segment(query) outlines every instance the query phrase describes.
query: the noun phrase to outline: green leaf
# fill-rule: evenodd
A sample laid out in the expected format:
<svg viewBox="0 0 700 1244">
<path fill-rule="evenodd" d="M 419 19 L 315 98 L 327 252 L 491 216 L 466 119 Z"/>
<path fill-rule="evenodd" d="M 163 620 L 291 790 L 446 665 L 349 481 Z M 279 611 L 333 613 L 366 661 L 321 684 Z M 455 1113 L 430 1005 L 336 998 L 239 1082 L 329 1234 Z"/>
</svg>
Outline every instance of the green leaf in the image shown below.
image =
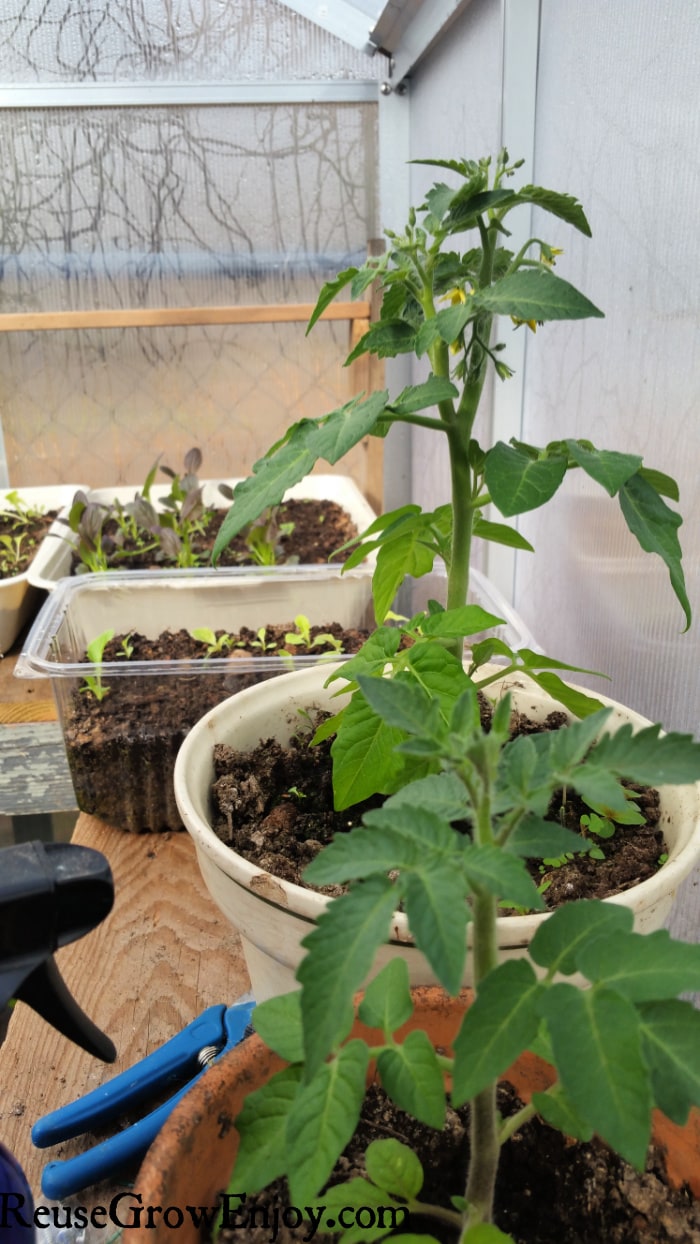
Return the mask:
<svg viewBox="0 0 700 1244">
<path fill-rule="evenodd" d="M 339 679 L 353 681 L 362 673 L 370 675 L 381 673 L 387 664 L 398 650 L 401 640 L 401 632 L 397 627 L 383 626 L 372 632 L 358 653 L 348 661 L 343 663 L 341 668 L 332 675 L 331 682 Z"/>
<path fill-rule="evenodd" d="M 463 875 L 448 860 L 427 856 L 422 865 L 403 878 L 404 903 L 410 930 L 418 948 L 425 957 L 439 981 L 448 993 L 456 996 L 461 986 L 466 954 L 466 928 L 470 915 L 466 900 L 466 885 Z"/>
<path fill-rule="evenodd" d="M 645 551 L 657 553 L 668 567 L 672 587 L 685 614 L 687 631 L 691 621 L 691 610 L 685 586 L 684 576 L 681 564 L 682 554 L 677 532 L 682 522 L 681 517 L 668 506 L 647 479 L 637 472 L 620 490 L 619 496 L 620 504 L 627 526 Z"/>
<path fill-rule="evenodd" d="M 435 701 L 431 699 L 426 690 L 417 683 L 398 679 L 370 678 L 359 675 L 358 682 L 362 692 L 375 713 L 388 725 L 410 734 L 422 734 L 438 727 L 438 710 Z"/>
<path fill-rule="evenodd" d="M 361 1021 L 370 1027 L 379 1028 L 387 1035 L 391 1034 L 409 1019 L 413 1011 L 413 1005 L 410 992 L 408 968 L 404 959 L 396 958 L 390 960 L 366 987 L 358 1012 Z"/>
<path fill-rule="evenodd" d="M 700 745 L 692 736 L 675 732 L 663 735 L 659 725 L 655 724 L 634 732 L 631 725 L 627 723 L 611 734 L 601 736 L 587 764 L 604 768 L 617 775 L 646 785 L 690 784 L 700 780 Z"/>
<path fill-rule="evenodd" d="M 577 717 L 583 719 L 599 712 L 602 706 L 600 701 L 565 682 L 552 672 L 538 672 L 528 669 L 527 674 L 530 679 Z"/>
<path fill-rule="evenodd" d="M 334 799 L 336 810 L 341 810 L 376 793 L 390 793 L 395 779 L 402 767 L 402 758 L 396 754 L 396 748 L 403 738 L 402 732 L 385 724 L 376 714 L 362 694 L 354 694 L 344 710 L 342 724 L 332 746 Z"/>
<path fill-rule="evenodd" d="M 611 990 L 597 987 L 582 990 L 568 984 L 556 984 L 545 991 L 539 1004 L 548 1025 L 555 1061 L 564 1092 L 581 1118 L 629 1162 L 643 1170 L 651 1131 L 651 1095 L 649 1074 L 642 1053 L 639 1015 L 632 1003 Z"/>
<path fill-rule="evenodd" d="M 461 849 L 462 837 L 451 829 L 438 809 L 410 803 L 392 796 L 380 808 L 364 813 L 364 825 L 380 838 L 387 832 L 392 832 L 395 840 L 400 837 L 407 845 L 416 845 L 420 848 L 419 861 L 428 853 L 456 856 Z M 400 859 L 395 863 L 396 868 L 406 858 L 404 845 Z M 328 847 L 327 851 L 336 846 L 335 842 Z M 360 832 L 353 829 L 353 836 Z M 401 794 L 411 786 L 402 789 Z M 362 850 L 366 850 L 363 842 Z"/>
<path fill-rule="evenodd" d="M 513 190 L 499 188 L 480 191 L 474 194 L 469 183 L 454 195 L 449 216 L 445 222 L 445 226 L 451 234 L 474 226 L 479 215 L 512 202 L 515 198 Z"/>
<path fill-rule="evenodd" d="M 413 352 L 416 344 L 416 335 L 412 325 L 401 319 L 388 319 L 373 322 L 344 362 L 346 367 L 367 352 L 373 354 L 380 358 L 394 357 L 399 354 Z"/>
<path fill-rule="evenodd" d="M 586 448 L 579 441 L 567 440 L 566 444 L 571 456 L 583 470 L 606 490 L 611 497 L 637 472 L 642 463 L 642 458 L 636 455 Z"/>
<path fill-rule="evenodd" d="M 690 1106 L 700 1106 L 700 1012 L 688 1002 L 675 999 L 641 1004 L 639 1008 L 644 1053 L 650 1068 L 654 1102 L 670 1119 L 681 1125 L 685 1123 Z"/>
<path fill-rule="evenodd" d="M 673 940 L 667 930 L 659 930 L 645 935 L 633 932 L 618 934 L 613 938 L 597 939 L 582 948 L 578 956 L 579 968 L 590 981 L 603 984 L 635 1002 L 644 1002 L 673 998 L 685 991 L 700 991 L 700 945 L 688 944 Z"/>
<path fill-rule="evenodd" d="M 376 1186 L 393 1194 L 409 1200 L 417 1197 L 423 1185 L 424 1175 L 420 1161 L 414 1151 L 407 1145 L 393 1138 L 372 1141 L 366 1150 L 365 1161 L 368 1176 Z"/>
<path fill-rule="evenodd" d="M 454 187 L 451 187 L 444 183 L 435 183 L 426 195 L 426 204 L 432 216 L 437 222 L 441 222 L 445 214 L 449 208 L 451 202 L 457 192 Z"/>
<path fill-rule="evenodd" d="M 504 620 L 476 605 L 465 605 L 460 607 L 441 611 L 426 617 L 421 626 L 422 631 L 426 635 L 448 638 L 460 638 L 470 636 L 493 627 L 504 624 Z"/>
<path fill-rule="evenodd" d="M 253 1015 L 253 1026 L 269 1048 L 291 1063 L 301 1062 L 304 1056 L 301 1011 L 301 996 L 298 990 L 272 998 L 256 1006 Z"/>
<path fill-rule="evenodd" d="M 420 1029 L 408 1034 L 401 1044 L 384 1049 L 378 1056 L 377 1066 L 383 1087 L 396 1105 L 426 1125 L 440 1130 L 444 1125 L 446 1104 L 444 1081 L 435 1050 L 426 1033 Z M 398 1192 L 397 1188 L 389 1189 Z"/>
<path fill-rule="evenodd" d="M 341 1048 L 334 1059 L 319 1066 L 313 1078 L 299 1089 L 287 1121 L 286 1140 L 288 1151 L 288 1179 L 292 1203 L 304 1205 L 317 1195 L 330 1175 L 339 1155 L 351 1138 L 358 1122 L 365 1093 L 365 1081 L 369 1057 L 368 1048 L 363 1041 L 353 1040 Z"/>
<path fill-rule="evenodd" d="M 396 400 L 388 403 L 388 407 L 395 415 L 405 415 L 438 405 L 441 401 L 450 401 L 455 397 L 459 397 L 459 392 L 455 385 L 446 377 L 431 376 L 427 381 L 421 384 L 405 388 Z"/>
<path fill-rule="evenodd" d="M 494 314 L 511 316 L 524 321 L 533 320 L 540 322 L 559 320 L 573 320 L 591 317 L 603 317 L 603 313 L 586 297 L 571 284 L 551 272 L 528 269 L 521 269 L 495 282 L 490 286 L 473 294 L 475 304 Z"/>
<path fill-rule="evenodd" d="M 377 874 L 387 875 L 393 868 L 412 869 L 422 862 L 420 839 L 414 839 L 386 826 L 378 833 L 374 827 L 355 826 L 350 832 L 338 836 L 306 866 L 303 879 L 315 885 L 325 885 L 366 879 Z M 423 825 L 429 814 L 423 811 Z"/>
<path fill-rule="evenodd" d="M 320 1065 L 337 1043 L 349 1034 L 353 1019 L 353 997 L 372 967 L 377 948 L 387 940 L 397 892 L 387 877 L 376 876 L 356 886 L 332 902 L 318 918 L 314 930 L 301 942 L 308 952 L 297 970 L 297 978 L 303 987 L 302 1002 L 307 1077 L 313 1077 Z"/>
<path fill-rule="evenodd" d="M 522 819 L 505 844 L 505 850 L 526 859 L 541 859 L 545 857 L 557 857 L 567 852 L 586 853 L 591 850 L 594 844 L 554 821 L 547 821 L 533 814 L 528 814 Z"/>
<path fill-rule="evenodd" d="M 252 474 L 235 487 L 233 504 L 227 513 L 217 538 L 212 556 L 215 562 L 233 537 L 250 523 L 254 522 L 265 508 L 279 504 L 285 492 L 308 474 L 317 460 L 323 458 L 333 464 L 371 431 L 383 412 L 388 394 L 384 391 L 373 394 L 366 402 L 357 397 L 319 420 L 302 420 L 291 428 L 282 440 L 254 465 Z"/>
<path fill-rule="evenodd" d="M 351 267 L 341 272 L 333 281 L 325 283 L 320 292 L 316 305 L 307 325 L 306 334 L 307 336 L 323 312 L 330 304 L 341 290 L 354 279 L 359 270 L 355 267 Z"/>
<path fill-rule="evenodd" d="M 639 470 L 639 475 L 654 488 L 654 490 L 662 496 L 666 496 L 677 503 L 679 502 L 679 490 L 677 482 L 670 476 L 664 473 L 654 469 L 641 466 Z"/>
<path fill-rule="evenodd" d="M 408 664 L 410 672 L 431 695 L 439 700 L 445 719 L 449 720 L 455 703 L 471 684 L 461 661 L 439 643 L 427 638 L 416 642 L 408 651 Z"/>
<path fill-rule="evenodd" d="M 343 1244 L 369 1244 L 399 1230 L 408 1217 L 409 1211 L 407 1206 L 394 1201 L 385 1190 L 363 1178 L 355 1178 L 324 1190 L 322 1204 L 316 1207 L 324 1212 L 319 1230 L 323 1234 L 342 1232 L 340 1238 Z M 343 1210 L 355 1211 L 365 1207 L 375 1210 L 374 1226 L 362 1227 L 353 1222 L 352 1226 L 343 1228 L 340 1216 Z M 353 1221 L 354 1215 L 345 1214 L 343 1221 Z M 406 1237 L 402 1231 L 401 1236 L 402 1244 Z"/>
<path fill-rule="evenodd" d="M 515 200 L 519 203 L 532 203 L 570 224 L 586 236 L 591 238 L 591 230 L 581 204 L 572 196 L 532 185 L 527 185 L 515 193 Z"/>
<path fill-rule="evenodd" d="M 599 935 L 614 936 L 631 931 L 633 924 L 633 914 L 629 909 L 610 902 L 587 900 L 568 903 L 557 909 L 540 925 L 530 945 L 530 957 L 539 965 L 548 969 L 552 973 L 573 974 L 578 969 L 578 955 L 582 947 Z"/>
<path fill-rule="evenodd" d="M 545 904 L 526 868 L 522 859 L 495 846 L 474 846 L 467 841 L 464 851 L 464 868 L 470 884 L 473 888 L 482 888 L 493 894 L 503 903 L 514 904 L 536 911 L 544 910 Z"/>
<path fill-rule="evenodd" d="M 430 321 L 431 327 L 448 346 L 458 339 L 465 326 L 475 315 L 475 309 L 473 303 L 470 298 L 466 303 L 459 303 L 439 311 Z"/>
<path fill-rule="evenodd" d="M 612 711 L 609 707 L 585 719 L 571 723 L 563 729 L 547 732 L 543 732 L 530 736 L 530 745 L 538 756 L 538 776 L 540 771 L 559 779 L 568 780 L 589 753 L 591 748 L 599 737 L 602 730 Z M 506 748 L 506 753 L 510 761 L 511 754 L 522 747 L 521 741 L 517 740 Z"/>
<path fill-rule="evenodd" d="M 544 1120 L 567 1136 L 586 1142 L 590 1141 L 593 1135 L 593 1129 L 582 1120 L 562 1090 L 558 1083 L 546 1092 L 533 1093 L 532 1102 Z"/>
<path fill-rule="evenodd" d="M 538 982 L 531 966 L 525 959 L 516 959 L 503 963 L 489 973 L 480 983 L 475 1001 L 466 1013 L 454 1045 L 452 1104 L 458 1106 L 472 1099 L 506 1070 L 535 1037 L 539 1022 L 537 1007 L 543 988 Z"/>
<path fill-rule="evenodd" d="M 289 1067 L 273 1076 L 263 1087 L 248 1094 L 236 1122 L 240 1140 L 233 1176 L 250 1196 L 255 1193 L 286 1173 L 288 1156 L 285 1134 L 287 1119 L 297 1094 L 301 1077 L 301 1068 Z"/>
<path fill-rule="evenodd" d="M 473 523 L 473 535 L 484 540 L 525 551 L 534 552 L 534 548 L 530 543 L 521 533 L 505 524 L 496 523 L 479 518 Z"/>
<path fill-rule="evenodd" d="M 417 808 L 424 808 L 434 813 L 440 820 L 450 822 L 464 818 L 467 811 L 467 799 L 465 787 L 456 774 L 447 772 L 428 776 L 407 784 L 389 798 L 384 805 L 384 811 L 408 805 Z"/>
<path fill-rule="evenodd" d="M 535 509 L 549 501 L 561 484 L 566 473 L 566 459 L 562 456 L 533 459 L 522 451 L 499 441 L 485 455 L 485 480 L 494 504 L 505 517 L 510 517 Z"/>
<path fill-rule="evenodd" d="M 398 534 L 382 541 L 377 554 L 376 570 L 373 579 L 373 590 L 375 614 L 378 623 L 382 622 L 391 608 L 398 589 L 408 575 L 418 578 L 430 572 L 437 552 L 426 516 L 421 515 L 406 525 Z"/>
</svg>

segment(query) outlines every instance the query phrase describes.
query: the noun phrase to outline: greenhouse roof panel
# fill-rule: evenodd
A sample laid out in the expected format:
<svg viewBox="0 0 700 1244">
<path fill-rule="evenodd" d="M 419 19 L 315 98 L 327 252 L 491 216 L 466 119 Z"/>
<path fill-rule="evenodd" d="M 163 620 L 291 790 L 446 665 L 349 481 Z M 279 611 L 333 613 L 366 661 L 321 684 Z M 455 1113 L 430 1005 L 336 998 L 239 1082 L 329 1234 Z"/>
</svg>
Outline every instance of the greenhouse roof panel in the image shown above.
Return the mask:
<svg viewBox="0 0 700 1244">
<path fill-rule="evenodd" d="M 402 33 L 425 0 L 321 0 L 281 0 L 285 5 L 354 47 L 372 54 L 378 49 L 393 51 Z"/>
</svg>

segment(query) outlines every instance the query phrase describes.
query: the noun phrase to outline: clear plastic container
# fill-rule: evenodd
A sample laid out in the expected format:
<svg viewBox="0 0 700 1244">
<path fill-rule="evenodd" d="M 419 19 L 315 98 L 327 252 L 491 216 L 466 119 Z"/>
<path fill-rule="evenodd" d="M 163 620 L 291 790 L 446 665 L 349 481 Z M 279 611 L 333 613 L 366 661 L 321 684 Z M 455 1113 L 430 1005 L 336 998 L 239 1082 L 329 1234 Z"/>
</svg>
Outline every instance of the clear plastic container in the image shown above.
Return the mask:
<svg viewBox="0 0 700 1244">
<path fill-rule="evenodd" d="M 47 599 L 26 640 L 14 671 L 20 678 L 50 677 L 79 808 L 131 833 L 182 828 L 174 797 L 172 775 L 178 748 L 194 722 L 217 703 L 251 684 L 320 662 L 322 655 L 214 655 L 205 659 L 89 662 L 83 660 L 89 643 L 109 629 L 117 636 L 137 632 L 153 640 L 165 631 L 202 627 L 234 633 L 244 627 L 254 630 L 275 623 L 291 623 L 302 612 L 313 626 L 337 622 L 344 628 L 372 626 L 370 577 L 321 567 L 300 567 L 272 574 L 256 569 L 191 570 L 97 574 L 64 579 Z M 99 679 L 100 700 L 91 689 L 90 679 Z"/>
</svg>

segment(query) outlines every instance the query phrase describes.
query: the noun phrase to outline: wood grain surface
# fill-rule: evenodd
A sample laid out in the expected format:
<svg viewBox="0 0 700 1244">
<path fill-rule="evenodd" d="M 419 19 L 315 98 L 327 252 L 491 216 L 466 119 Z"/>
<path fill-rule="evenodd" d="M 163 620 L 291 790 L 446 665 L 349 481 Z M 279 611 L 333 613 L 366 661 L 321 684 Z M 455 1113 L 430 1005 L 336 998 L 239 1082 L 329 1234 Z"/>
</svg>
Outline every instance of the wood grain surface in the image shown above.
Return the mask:
<svg viewBox="0 0 700 1244">
<path fill-rule="evenodd" d="M 41 1171 L 46 1162 L 80 1153 L 111 1133 L 87 1134 L 40 1152 L 32 1146 L 30 1132 L 36 1119 L 92 1090 L 155 1050 L 210 1005 L 231 1002 L 250 988 L 238 936 L 212 902 L 201 881 L 192 842 L 186 833 L 136 836 L 120 832 L 83 813 L 78 820 L 72 841 L 101 850 L 110 861 L 115 883 L 115 905 L 107 919 L 87 937 L 58 952 L 56 959 L 66 982 L 82 1008 L 113 1039 L 118 1051 L 117 1063 L 107 1066 L 80 1050 L 23 1004 L 17 1004 L 0 1055 L 0 1136 L 24 1168 L 38 1203 L 45 1200 L 40 1194 Z M 103 1205 L 114 1190 L 124 1188 L 123 1182 L 96 1186 L 68 1200 L 76 1205 Z M 112 1133 L 134 1119 L 123 1119 L 111 1127 Z"/>
</svg>

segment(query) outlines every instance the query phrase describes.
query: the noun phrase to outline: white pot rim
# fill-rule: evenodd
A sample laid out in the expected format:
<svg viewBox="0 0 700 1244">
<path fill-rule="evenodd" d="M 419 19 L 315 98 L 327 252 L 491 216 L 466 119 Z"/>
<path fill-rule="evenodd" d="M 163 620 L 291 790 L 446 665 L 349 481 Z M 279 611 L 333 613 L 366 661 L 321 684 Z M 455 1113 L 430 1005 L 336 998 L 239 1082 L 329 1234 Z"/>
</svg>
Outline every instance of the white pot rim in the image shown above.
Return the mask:
<svg viewBox="0 0 700 1244">
<path fill-rule="evenodd" d="M 175 789 L 181 816 L 198 852 L 203 854 L 237 885 L 256 894 L 259 898 L 312 924 L 331 899 L 293 883 L 271 876 L 227 846 L 216 835 L 192 797 L 187 776 L 194 755 L 208 738 L 209 754 L 215 742 L 225 742 L 235 723 L 244 721 L 251 705 L 264 696 L 272 703 L 289 706 L 295 702 L 309 705 L 338 664 L 290 673 L 241 692 L 211 710 L 187 736 L 178 755 L 175 768 Z M 700 783 L 676 789 L 687 805 L 686 814 L 694 819 L 694 827 L 687 840 L 654 876 L 604 900 L 641 910 L 656 903 L 660 893 L 674 892 L 697 860 L 700 834 Z M 499 917 L 500 944 L 505 947 L 529 941 L 549 912 Z M 612 721 L 629 721 L 638 729 L 653 723 L 608 697 L 599 694 L 600 702 L 615 709 Z M 520 675 L 510 675 L 502 684 L 502 690 L 512 688 L 533 693 L 533 704 L 550 698 Z M 394 912 L 391 942 L 412 944 L 405 913 Z M 527 711 L 527 705 L 519 705 L 520 711 Z M 660 792 L 671 788 L 659 787 Z"/>
</svg>

